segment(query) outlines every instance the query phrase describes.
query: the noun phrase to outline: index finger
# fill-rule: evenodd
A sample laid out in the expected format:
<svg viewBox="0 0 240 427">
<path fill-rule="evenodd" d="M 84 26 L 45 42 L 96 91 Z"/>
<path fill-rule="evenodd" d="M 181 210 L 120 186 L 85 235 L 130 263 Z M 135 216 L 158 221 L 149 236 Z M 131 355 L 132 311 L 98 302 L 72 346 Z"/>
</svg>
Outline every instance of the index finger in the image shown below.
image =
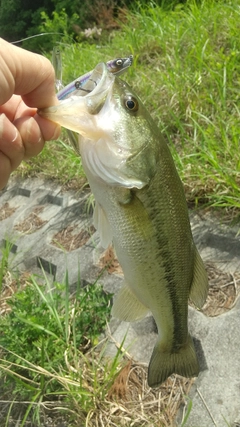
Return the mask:
<svg viewBox="0 0 240 427">
<path fill-rule="evenodd" d="M 0 49 L 1 53 L 0 60 L 0 80 L 1 84 L 0 99 L 0 105 L 6 102 L 14 94 L 21 95 L 24 101 L 29 107 L 42 108 L 57 104 L 58 102 L 55 92 L 55 75 L 53 67 L 48 59 L 40 55 L 22 49 L 11 44 L 0 38 Z"/>
</svg>

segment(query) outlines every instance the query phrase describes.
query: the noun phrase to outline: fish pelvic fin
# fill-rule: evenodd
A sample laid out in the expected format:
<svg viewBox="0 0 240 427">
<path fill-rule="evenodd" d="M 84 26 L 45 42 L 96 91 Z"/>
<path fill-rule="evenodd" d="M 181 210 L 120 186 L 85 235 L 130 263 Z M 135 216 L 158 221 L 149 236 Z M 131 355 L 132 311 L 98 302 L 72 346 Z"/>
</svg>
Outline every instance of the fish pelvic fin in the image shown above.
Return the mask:
<svg viewBox="0 0 240 427">
<path fill-rule="evenodd" d="M 96 202 L 95 205 L 93 216 L 93 224 L 99 233 L 101 246 L 105 249 L 112 243 L 112 233 L 110 225 L 104 210 L 102 208 L 99 204 L 100 203 Z"/>
<path fill-rule="evenodd" d="M 182 376 L 187 377 L 194 377 L 198 375 L 200 370 L 198 361 L 194 346 L 192 339 L 189 334 L 186 344 L 176 352 L 172 353 L 169 351 L 162 351 L 161 347 L 161 343 L 158 341 L 155 346 L 153 351 L 149 365 L 148 372 L 148 383 L 150 387 L 156 387 L 161 385 L 171 374 L 175 373 Z"/>
<path fill-rule="evenodd" d="M 194 269 L 192 285 L 191 284 L 189 299 L 199 308 L 201 308 L 204 304 L 206 300 L 208 292 L 209 287 L 207 274 L 205 269 L 204 264 L 200 255 L 196 248 L 195 249 L 195 256 Z"/>
<path fill-rule="evenodd" d="M 127 284 L 124 283 L 122 288 L 121 288 L 114 301 L 112 309 L 112 315 L 117 318 L 124 321 L 129 322 L 137 320 L 144 318 L 149 311 L 149 309 L 141 303 L 133 293 Z"/>
</svg>

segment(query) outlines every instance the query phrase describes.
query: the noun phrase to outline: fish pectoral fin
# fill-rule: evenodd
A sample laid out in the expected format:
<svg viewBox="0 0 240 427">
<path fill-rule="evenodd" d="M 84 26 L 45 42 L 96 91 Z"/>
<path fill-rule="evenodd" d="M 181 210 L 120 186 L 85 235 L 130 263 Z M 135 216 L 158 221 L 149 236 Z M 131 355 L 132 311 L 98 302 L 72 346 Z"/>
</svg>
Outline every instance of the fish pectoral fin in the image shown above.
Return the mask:
<svg viewBox="0 0 240 427">
<path fill-rule="evenodd" d="M 192 285 L 191 284 L 189 299 L 199 308 L 201 308 L 204 304 L 206 300 L 208 292 L 209 287 L 208 283 L 208 279 L 206 271 L 201 257 L 196 248 L 195 249 L 195 256 L 194 269 Z"/>
<path fill-rule="evenodd" d="M 177 352 L 172 353 L 169 351 L 161 351 L 161 342 L 157 342 L 154 348 L 149 365 L 148 372 L 148 383 L 150 387 L 157 387 L 161 385 L 171 374 L 175 373 L 182 376 L 187 377 L 187 378 L 197 376 L 199 373 L 200 368 L 192 339 L 190 335 L 188 335 L 187 343 Z"/>
<path fill-rule="evenodd" d="M 93 224 L 99 233 L 101 246 L 106 249 L 112 242 L 112 231 L 106 215 L 104 211 L 97 201 L 96 202 L 93 215 Z"/>
<path fill-rule="evenodd" d="M 149 309 L 141 303 L 125 283 L 117 295 L 114 301 L 112 309 L 112 315 L 117 318 L 124 321 L 129 322 L 142 319 L 149 311 Z"/>
</svg>

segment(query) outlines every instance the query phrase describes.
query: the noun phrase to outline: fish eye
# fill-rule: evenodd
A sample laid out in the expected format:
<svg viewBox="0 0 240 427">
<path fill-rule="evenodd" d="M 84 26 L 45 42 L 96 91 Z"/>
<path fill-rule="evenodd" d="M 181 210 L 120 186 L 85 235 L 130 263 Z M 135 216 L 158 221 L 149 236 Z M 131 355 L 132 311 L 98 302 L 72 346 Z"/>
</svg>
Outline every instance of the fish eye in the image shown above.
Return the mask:
<svg viewBox="0 0 240 427">
<path fill-rule="evenodd" d="M 121 66 L 123 65 L 123 60 L 119 58 L 119 60 L 118 58 L 115 62 L 116 66 L 120 67 Z"/>
<path fill-rule="evenodd" d="M 127 96 L 124 100 L 124 104 L 126 108 L 130 111 L 134 112 L 138 111 L 139 105 L 137 100 L 134 96 L 131 95 Z"/>
</svg>

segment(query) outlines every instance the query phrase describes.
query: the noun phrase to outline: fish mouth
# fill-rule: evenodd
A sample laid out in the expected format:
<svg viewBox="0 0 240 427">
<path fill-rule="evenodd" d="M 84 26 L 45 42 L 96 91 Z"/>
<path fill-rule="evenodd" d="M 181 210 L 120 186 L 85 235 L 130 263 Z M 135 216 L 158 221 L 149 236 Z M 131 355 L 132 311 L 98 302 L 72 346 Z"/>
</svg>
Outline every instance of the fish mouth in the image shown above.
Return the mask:
<svg viewBox="0 0 240 427">
<path fill-rule="evenodd" d="M 68 98 L 60 101 L 58 105 L 38 110 L 38 114 L 42 117 L 46 118 L 70 130 L 78 132 L 84 136 L 88 135 L 89 131 L 93 124 L 92 121 L 92 116 L 96 115 L 100 111 L 104 104 L 107 96 L 114 82 L 115 78 L 113 74 L 109 72 L 105 63 L 99 63 L 93 71 L 90 77 L 81 88 L 84 92 L 81 96 L 75 95 L 71 96 Z"/>
<path fill-rule="evenodd" d="M 92 101 L 96 101 L 96 96 L 100 96 L 104 94 L 109 89 L 109 85 L 114 79 L 111 78 L 112 74 L 110 73 L 109 72 L 105 63 L 99 63 L 95 68 L 92 73 L 88 80 L 83 84 L 81 89 L 86 93 L 85 97 L 89 97 Z"/>
</svg>

